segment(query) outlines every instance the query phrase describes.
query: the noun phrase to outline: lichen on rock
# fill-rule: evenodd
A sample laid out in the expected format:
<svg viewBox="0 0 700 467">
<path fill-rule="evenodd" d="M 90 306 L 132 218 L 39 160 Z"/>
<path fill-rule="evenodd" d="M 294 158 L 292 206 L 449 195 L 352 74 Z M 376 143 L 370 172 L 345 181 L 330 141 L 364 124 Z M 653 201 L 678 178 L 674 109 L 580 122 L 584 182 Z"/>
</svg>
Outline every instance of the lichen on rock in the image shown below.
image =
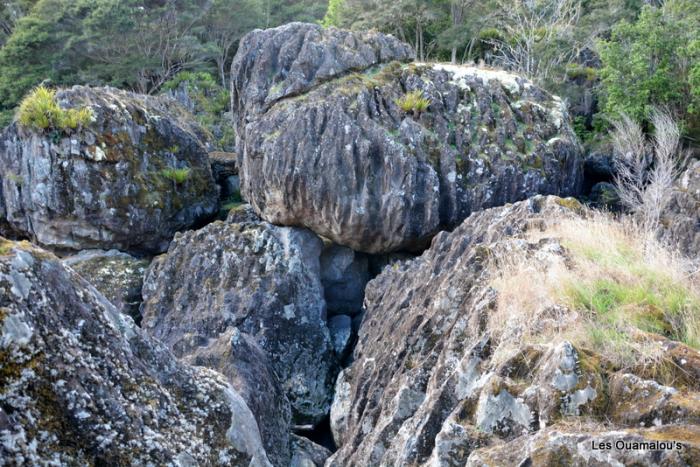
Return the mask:
<svg viewBox="0 0 700 467">
<path fill-rule="evenodd" d="M 42 245 L 59 250 L 76 250 L 98 248 L 147 253 L 159 253 L 165 250 L 174 233 L 214 215 L 218 207 L 218 190 L 213 180 L 206 151 L 202 141 L 204 133 L 178 105 L 164 97 L 149 97 L 109 88 L 74 87 L 57 92 L 56 99 L 62 108 L 83 107 L 91 109 L 92 122 L 69 133 L 23 127 L 19 122 L 12 123 L 0 136 L 0 163 L 3 168 L 2 189 L 5 217 L 14 230 Z M 188 175 L 181 180 L 173 180 L 166 177 L 169 170 L 181 170 Z"/>
</svg>

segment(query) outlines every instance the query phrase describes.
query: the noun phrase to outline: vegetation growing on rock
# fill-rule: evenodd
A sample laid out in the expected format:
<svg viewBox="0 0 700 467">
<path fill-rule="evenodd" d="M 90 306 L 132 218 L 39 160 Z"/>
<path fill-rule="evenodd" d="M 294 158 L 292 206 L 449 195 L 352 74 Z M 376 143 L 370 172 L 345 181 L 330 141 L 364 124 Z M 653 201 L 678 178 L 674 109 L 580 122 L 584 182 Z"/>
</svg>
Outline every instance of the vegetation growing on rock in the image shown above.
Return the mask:
<svg viewBox="0 0 700 467">
<path fill-rule="evenodd" d="M 39 86 L 24 97 L 18 109 L 17 118 L 20 124 L 25 127 L 40 131 L 47 130 L 68 131 L 87 126 L 94 120 L 93 111 L 88 107 L 63 109 L 56 100 L 56 90 L 50 89 L 43 86 Z"/>
</svg>

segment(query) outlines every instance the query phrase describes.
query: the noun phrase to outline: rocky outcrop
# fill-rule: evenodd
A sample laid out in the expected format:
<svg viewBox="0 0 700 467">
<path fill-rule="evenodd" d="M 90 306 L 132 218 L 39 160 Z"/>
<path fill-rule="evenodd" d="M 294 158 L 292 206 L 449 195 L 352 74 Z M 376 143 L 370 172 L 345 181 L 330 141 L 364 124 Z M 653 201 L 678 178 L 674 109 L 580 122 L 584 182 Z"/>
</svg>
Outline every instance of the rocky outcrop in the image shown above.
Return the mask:
<svg viewBox="0 0 700 467">
<path fill-rule="evenodd" d="M 428 250 L 415 260 L 396 263 L 367 284 L 365 311 L 352 364 L 339 375 L 331 413 L 331 426 L 338 451 L 329 459 L 329 466 L 401 465 L 585 465 L 586 453 L 576 450 L 577 443 L 587 442 L 585 452 L 590 452 L 590 440 L 620 438 L 634 441 L 654 439 L 652 431 L 637 434 L 637 428 L 662 425 L 667 431 L 678 425 L 678 436 L 665 438 L 685 443 L 697 427 L 697 385 L 691 382 L 685 390 L 669 389 L 639 377 L 633 380 L 602 362 L 605 358 L 562 338 L 527 343 L 517 332 L 494 333 L 493 316 L 497 316 L 500 292 L 492 284 L 516 257 L 536 271 L 557 271 L 571 263 L 569 254 L 556 238 L 541 238 L 536 235 L 550 224 L 585 213 L 579 203 L 572 199 L 539 196 L 523 202 L 474 213 L 451 233 L 438 233 Z M 579 314 L 542 303 L 537 315 L 530 316 L 537 329 L 553 326 L 559 329 L 582 318 Z M 667 452 L 668 465 L 679 465 L 695 456 L 697 441 L 685 445 L 686 452 Z M 658 457 L 653 451 L 615 453 L 615 457 L 645 464 Z M 592 433 L 570 428 L 581 424 L 581 420 L 592 420 Z M 687 374 L 694 360 L 688 356 L 679 374 Z M 682 346 L 686 355 L 698 355 L 697 351 Z M 567 461 L 557 462 L 557 452 Z M 559 437 L 557 430 L 563 430 L 567 436 Z"/>
<path fill-rule="evenodd" d="M 677 185 L 670 205 L 664 214 L 662 219 L 664 240 L 691 258 L 698 258 L 700 251 L 700 161 L 695 161 L 682 175 Z"/>
<path fill-rule="evenodd" d="M 155 253 L 164 251 L 175 232 L 191 226 L 217 213 L 218 191 L 213 180 L 201 130 L 182 109 L 169 99 L 138 95 L 110 88 L 75 87 L 57 92 L 57 102 L 63 107 L 90 107 L 94 120 L 84 128 L 68 133 L 59 130 L 41 131 L 22 127 L 19 123 L 13 123 L 0 136 L 0 166 L 2 170 L 2 189 L 7 219 L 13 228 L 41 244 L 55 249 L 78 250 L 93 248 Z"/>
<path fill-rule="evenodd" d="M 240 223 L 215 222 L 200 230 L 176 235 L 167 254 L 156 258 L 148 271 L 143 288 L 143 326 L 147 331 L 167 344 L 178 356 L 192 358 L 198 363 L 205 362 L 233 379 L 243 380 L 235 384 L 256 414 L 266 446 L 286 447 L 278 441 L 290 431 L 289 402 L 292 409 L 292 421 L 297 424 L 317 423 L 329 412 L 336 361 L 326 323 L 326 310 L 319 270 L 322 241 L 306 229 L 278 227 L 259 221 L 245 221 Z M 265 384 L 258 384 L 256 374 L 265 374 Z M 275 391 L 289 400 L 281 402 Z M 246 381 L 246 374 L 256 377 L 253 381 Z M 269 363 L 269 369 L 265 369 L 265 358 Z M 258 353 L 266 357 L 254 358 Z"/>
<path fill-rule="evenodd" d="M 0 240 L 0 465 L 214 465 L 269 466 L 255 419 L 241 397 L 222 376 L 210 370 L 181 364 L 164 346 L 141 331 L 131 319 L 122 315 L 94 288 L 49 253 L 25 243 L 16 243 Z"/>
<path fill-rule="evenodd" d="M 140 259 L 115 250 L 106 251 L 100 250 L 84 250 L 78 254 L 63 259 L 63 263 L 71 268 L 92 285 L 112 303 L 120 312 L 130 316 L 136 323 L 140 323 L 141 318 L 139 309 L 141 302 L 141 292 L 144 275 L 150 263 L 148 259 Z"/>
<path fill-rule="evenodd" d="M 582 174 L 580 150 L 562 102 L 520 77 L 505 72 L 450 65 L 401 64 L 408 58 L 405 48 L 387 36 L 324 30 L 312 25 L 295 24 L 271 30 L 253 32 L 243 39 L 232 68 L 233 108 L 237 123 L 242 194 L 265 220 L 277 224 L 307 227 L 320 235 L 360 252 L 377 253 L 420 248 L 440 229 L 454 227 L 476 210 L 523 199 L 538 193 L 572 195 L 580 190 Z M 418 93 L 425 99 L 424 108 L 407 101 Z M 359 60 L 357 50 L 367 50 L 368 59 Z"/>
</svg>

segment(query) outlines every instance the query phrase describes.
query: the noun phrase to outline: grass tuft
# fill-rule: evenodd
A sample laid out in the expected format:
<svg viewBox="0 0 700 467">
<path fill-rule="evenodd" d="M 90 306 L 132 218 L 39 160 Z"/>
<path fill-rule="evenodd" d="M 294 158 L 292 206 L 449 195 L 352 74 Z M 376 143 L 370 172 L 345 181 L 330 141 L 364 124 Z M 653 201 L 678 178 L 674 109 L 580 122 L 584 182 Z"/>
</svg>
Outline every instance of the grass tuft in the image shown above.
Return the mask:
<svg viewBox="0 0 700 467">
<path fill-rule="evenodd" d="M 67 131 L 86 126 L 92 121 L 93 117 L 92 111 L 89 107 L 85 107 L 78 109 L 64 109 L 59 106 L 56 100 L 56 91 L 42 86 L 39 86 L 27 95 L 20 104 L 18 111 L 17 118 L 20 124 L 25 127 L 40 131 L 49 130 L 54 130 Z"/>
<path fill-rule="evenodd" d="M 427 110 L 431 103 L 430 99 L 425 97 L 421 90 L 416 90 L 408 93 L 395 101 L 402 111 L 408 113 L 412 112 L 416 115 L 419 115 Z"/>
<path fill-rule="evenodd" d="M 166 179 L 172 181 L 177 184 L 181 184 L 188 180 L 190 176 L 191 172 L 191 168 L 181 168 L 179 169 L 171 168 L 160 170 L 160 175 Z"/>
</svg>

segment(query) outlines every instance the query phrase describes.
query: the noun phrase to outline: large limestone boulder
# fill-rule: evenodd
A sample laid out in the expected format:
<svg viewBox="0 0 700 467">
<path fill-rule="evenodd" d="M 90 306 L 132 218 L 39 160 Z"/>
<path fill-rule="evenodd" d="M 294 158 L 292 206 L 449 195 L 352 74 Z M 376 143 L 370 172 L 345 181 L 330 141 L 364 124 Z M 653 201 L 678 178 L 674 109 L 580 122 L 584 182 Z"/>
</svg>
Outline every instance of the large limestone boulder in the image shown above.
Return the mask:
<svg viewBox="0 0 700 467">
<path fill-rule="evenodd" d="M 94 120 L 83 128 L 68 133 L 60 130 L 40 131 L 13 123 L 0 136 L 0 164 L 2 175 L 2 191 L 7 220 L 12 227 L 38 243 L 55 249 L 78 250 L 94 248 L 153 253 L 164 251 L 175 232 L 216 214 L 219 192 L 213 180 L 206 150 L 202 142 L 202 133 L 186 112 L 168 98 L 144 96 L 109 88 L 75 87 L 57 92 L 56 99 L 62 108 L 91 108 Z"/>
<path fill-rule="evenodd" d="M 248 342 L 245 347 L 260 347 L 276 376 L 278 385 L 291 404 L 294 424 L 317 423 L 329 412 L 336 362 L 326 322 L 326 309 L 319 271 L 319 259 L 324 245 L 313 233 L 305 229 L 278 227 L 259 221 L 245 221 L 240 223 L 215 222 L 200 230 L 176 235 L 167 254 L 156 258 L 148 271 L 143 288 L 143 326 L 150 333 L 168 345 L 179 356 L 184 357 L 206 351 L 213 366 L 232 377 L 241 354 L 249 353 L 236 342 Z M 266 410 L 273 420 L 265 417 L 262 410 L 256 414 L 264 435 L 268 427 L 284 419 L 284 409 L 273 414 L 272 405 L 253 400 L 259 397 L 269 397 L 251 390 L 241 392 L 250 395 L 249 405 Z M 274 443 L 273 437 L 264 438 L 265 443 Z M 233 333 L 231 339 L 221 339 L 227 333 Z M 222 364 L 235 369 L 229 372 Z"/>
<path fill-rule="evenodd" d="M 255 418 L 241 397 L 222 376 L 208 369 L 189 366 L 178 361 L 166 347 L 143 332 L 90 285 L 51 254 L 26 243 L 13 243 L 0 238 L 0 465 L 204 465 L 269 466 Z"/>
<path fill-rule="evenodd" d="M 663 234 L 666 241 L 673 246 L 678 248 L 681 252 L 693 258 L 697 258 L 700 254 L 700 161 L 695 161 L 682 175 L 675 189 L 671 203 L 669 207 L 664 214 L 662 221 L 664 229 Z"/>
<path fill-rule="evenodd" d="M 696 406 L 699 396 L 697 384 L 673 378 L 679 388 L 667 388 L 638 376 L 634 381 L 587 347 L 574 345 L 566 333 L 548 334 L 546 329 L 575 329 L 584 317 L 573 309 L 528 295 L 535 305 L 525 324 L 518 324 L 520 317 L 503 315 L 502 289 L 495 285 L 518 257 L 533 271 L 567 271 L 574 258 L 556 237 L 543 236 L 542 231 L 566 219 L 576 220 L 584 211 L 576 200 L 538 196 L 526 201 L 474 213 L 451 233 L 439 233 L 423 256 L 389 266 L 366 286 L 365 311 L 351 365 L 339 374 L 331 414 L 331 428 L 338 448 L 326 465 L 334 466 L 397 465 L 527 465 L 528 449 L 540 441 L 552 457 L 560 445 L 552 427 L 568 427 L 567 455 L 572 461 L 535 462 L 532 456 L 532 465 L 585 465 L 574 445 L 600 436 L 610 440 L 617 428 L 621 439 L 649 440 L 652 434 L 637 435 L 632 429 L 662 425 L 668 430 L 677 425 L 680 443 L 690 438 L 698 422 Z M 684 356 L 677 375 L 688 374 L 700 353 L 683 345 Z M 655 454 L 648 452 L 618 458 L 650 463 Z M 668 465 L 682 465 L 690 457 L 668 453 Z M 594 421 L 591 433 L 576 429 L 585 419 Z M 536 334 L 534 339 L 524 339 L 523 327 Z"/>
<path fill-rule="evenodd" d="M 233 111 L 236 116 L 242 194 L 264 219 L 275 224 L 305 226 L 320 235 L 360 252 L 375 253 L 420 248 L 440 229 L 455 227 L 473 211 L 541 194 L 577 195 L 581 185 L 582 163 L 580 147 L 570 125 L 564 104 L 522 77 L 503 72 L 470 67 L 403 63 L 410 56 L 391 37 L 322 29 L 313 25 L 296 24 L 265 31 L 253 31 L 243 40 L 232 67 Z M 428 101 L 425 109 L 404 102 L 419 93 Z M 367 51 L 368 59 L 358 60 L 356 50 Z"/>
</svg>

